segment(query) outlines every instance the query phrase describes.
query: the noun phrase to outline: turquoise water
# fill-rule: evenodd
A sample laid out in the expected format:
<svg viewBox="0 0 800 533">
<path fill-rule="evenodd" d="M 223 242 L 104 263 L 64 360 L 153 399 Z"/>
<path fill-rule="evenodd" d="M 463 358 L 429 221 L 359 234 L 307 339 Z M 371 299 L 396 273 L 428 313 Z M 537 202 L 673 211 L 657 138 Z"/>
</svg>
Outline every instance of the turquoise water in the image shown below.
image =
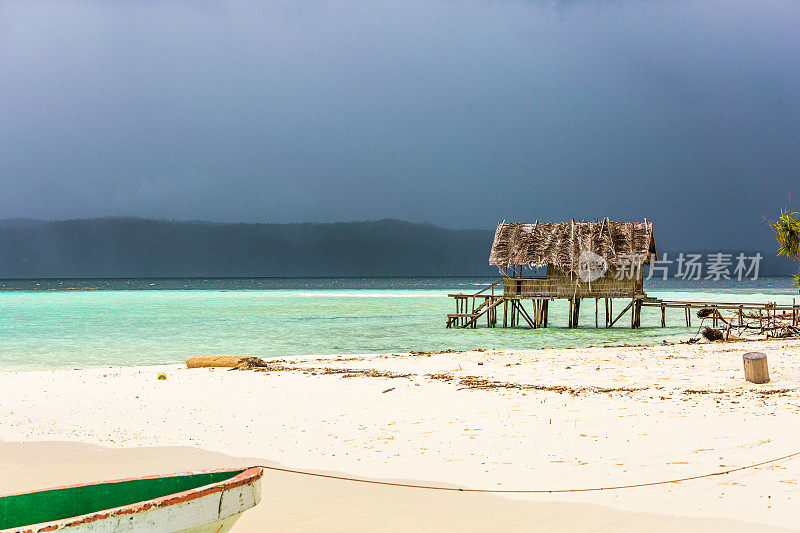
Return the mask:
<svg viewBox="0 0 800 533">
<path fill-rule="evenodd" d="M 692 329 L 685 328 L 682 309 L 667 313 L 667 328 L 659 328 L 660 311 L 644 309 L 641 330 L 629 330 L 624 316 L 614 329 L 594 329 L 594 304 L 584 300 L 580 330 L 565 329 L 567 311 L 565 302 L 550 303 L 550 328 L 536 330 L 481 327 L 475 330 L 445 329 L 446 314 L 454 311 L 454 302 L 445 296 L 449 292 L 474 292 L 494 280 L 476 278 L 343 278 L 335 279 L 111 280 L 0 280 L 0 369 L 24 369 L 181 363 L 190 356 L 243 354 L 264 357 L 315 354 L 346 354 L 451 349 L 572 347 L 613 344 L 653 344 L 687 338 L 696 332 L 697 319 Z M 793 295 L 789 278 L 767 278 L 749 283 L 655 282 L 645 286 L 648 294 L 664 298 L 721 301 L 772 301 L 791 304 Z M 620 311 L 625 304 L 618 300 L 615 310 Z"/>
</svg>

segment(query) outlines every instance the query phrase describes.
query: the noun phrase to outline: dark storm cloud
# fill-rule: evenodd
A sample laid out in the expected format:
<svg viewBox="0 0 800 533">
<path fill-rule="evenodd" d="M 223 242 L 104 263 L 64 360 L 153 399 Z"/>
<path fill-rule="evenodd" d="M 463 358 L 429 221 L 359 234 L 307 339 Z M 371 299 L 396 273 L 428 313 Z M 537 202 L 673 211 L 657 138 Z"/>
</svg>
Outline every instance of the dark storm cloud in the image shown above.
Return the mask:
<svg viewBox="0 0 800 533">
<path fill-rule="evenodd" d="M 796 2 L 729 2 L 550 2 L 429 0 L 402 2 L 270 2 L 259 7 L 233 2 L 3 2 L 0 16 L 0 217 L 60 218 L 117 215 L 236 221 L 312 221 L 399 218 L 457 227 L 491 227 L 498 219 L 519 220 L 609 216 L 621 219 L 653 218 L 670 246 L 759 246 L 770 235 L 760 217 L 776 212 L 800 181 L 800 8 Z"/>
</svg>

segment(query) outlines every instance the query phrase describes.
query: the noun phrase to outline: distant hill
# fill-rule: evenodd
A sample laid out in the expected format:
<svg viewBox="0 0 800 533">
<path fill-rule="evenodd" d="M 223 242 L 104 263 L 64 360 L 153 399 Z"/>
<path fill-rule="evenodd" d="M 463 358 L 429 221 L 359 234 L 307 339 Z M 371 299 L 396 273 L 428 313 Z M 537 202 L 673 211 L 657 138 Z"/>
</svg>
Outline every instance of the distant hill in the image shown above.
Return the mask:
<svg viewBox="0 0 800 533">
<path fill-rule="evenodd" d="M 0 220 L 0 278 L 79 277 L 258 277 L 287 276 L 380 276 L 497 275 L 497 270 L 487 264 L 494 230 L 455 230 L 394 220 L 320 224 L 229 224 L 156 220 L 133 218 L 104 218 L 60 221 L 21 219 Z M 764 249 L 761 275 L 792 274 L 797 267 L 784 258 L 776 258 L 774 249 Z M 670 260 L 678 255 L 669 251 Z"/>
<path fill-rule="evenodd" d="M 321 224 L 228 224 L 155 220 L 132 218 L 105 218 L 48 222 L 22 219 L 0 221 L 0 278 L 36 277 L 231 277 L 308 276 L 486 275 L 497 271 L 487 265 L 493 230 L 454 230 L 393 220 Z"/>
</svg>

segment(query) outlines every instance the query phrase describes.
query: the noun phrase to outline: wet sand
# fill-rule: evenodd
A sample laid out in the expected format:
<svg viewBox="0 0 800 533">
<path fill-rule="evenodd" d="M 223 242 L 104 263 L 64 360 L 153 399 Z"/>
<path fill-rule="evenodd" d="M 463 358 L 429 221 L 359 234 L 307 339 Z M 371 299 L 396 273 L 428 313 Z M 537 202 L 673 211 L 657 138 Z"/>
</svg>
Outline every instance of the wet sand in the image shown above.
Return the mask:
<svg viewBox="0 0 800 533">
<path fill-rule="evenodd" d="M 649 513 L 624 512 L 601 506 L 586 504 L 522 501 L 481 494 L 424 491 L 412 489 L 363 484 L 270 471 L 266 471 L 262 481 L 263 498 L 260 504 L 243 515 L 232 531 L 240 533 L 271 531 L 500 531 L 678 531 L 739 532 L 784 530 L 751 523 L 717 519 L 685 518 Z M 112 449 L 78 443 L 41 442 L 37 443 L 0 443 L 0 494 L 18 490 L 32 490 L 49 487 L 56 483 L 71 484 L 98 480 L 102 478 L 115 479 L 145 474 L 262 464 L 266 461 L 250 458 L 237 458 L 193 448 L 179 447 Z"/>
</svg>

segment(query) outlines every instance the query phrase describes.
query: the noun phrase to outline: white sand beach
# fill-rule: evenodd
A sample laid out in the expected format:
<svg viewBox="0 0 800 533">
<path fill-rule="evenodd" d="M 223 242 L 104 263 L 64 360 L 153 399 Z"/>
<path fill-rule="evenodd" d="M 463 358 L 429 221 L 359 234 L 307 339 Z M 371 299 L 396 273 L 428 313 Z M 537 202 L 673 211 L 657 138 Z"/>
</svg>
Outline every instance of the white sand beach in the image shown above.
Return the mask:
<svg viewBox="0 0 800 533">
<path fill-rule="evenodd" d="M 417 480 L 441 485 L 502 490 L 563 490 L 638 484 L 723 471 L 800 451 L 800 362 L 797 341 L 765 341 L 741 343 L 424 354 L 389 354 L 331 357 L 298 357 L 276 360 L 271 370 L 188 369 L 180 366 L 114 368 L 0 373 L 0 492 L 63 484 L 80 478 L 107 479 L 141 472 L 146 467 L 157 472 L 267 461 L 293 468 L 336 472 L 373 479 Z M 240 530 L 258 530 L 260 523 L 303 530 L 328 523 L 331 529 L 384 526 L 441 528 L 454 523 L 467 529 L 654 530 L 742 530 L 797 527 L 800 504 L 800 456 L 750 469 L 685 482 L 615 490 L 521 494 L 464 494 L 378 486 L 268 472 L 264 502 L 241 522 Z M 749 350 L 767 352 L 772 380 L 762 386 L 744 381 L 741 355 Z M 158 372 L 166 372 L 168 380 L 157 381 Z"/>
</svg>

